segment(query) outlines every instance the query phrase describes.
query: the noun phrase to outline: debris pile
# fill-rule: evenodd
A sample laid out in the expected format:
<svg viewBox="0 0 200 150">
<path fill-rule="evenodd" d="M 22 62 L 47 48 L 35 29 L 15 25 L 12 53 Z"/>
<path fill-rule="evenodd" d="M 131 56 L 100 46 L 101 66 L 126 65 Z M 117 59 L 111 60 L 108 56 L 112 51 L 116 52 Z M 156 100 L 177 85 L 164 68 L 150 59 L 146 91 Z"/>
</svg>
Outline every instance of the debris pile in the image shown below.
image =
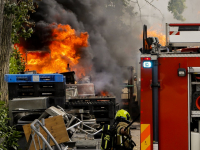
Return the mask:
<svg viewBox="0 0 200 150">
<path fill-rule="evenodd" d="M 36 119 L 30 124 L 24 125 L 23 127 L 24 133 L 26 137 L 27 143 L 28 141 L 27 148 L 30 150 L 34 150 L 41 149 L 45 146 L 48 150 L 52 150 L 55 148 L 59 150 L 76 149 L 88 149 L 88 147 L 95 149 L 99 149 L 100 141 L 100 139 L 95 139 L 95 135 L 96 135 L 102 131 L 102 129 L 97 130 L 100 126 L 100 125 L 96 123 L 95 119 L 92 119 L 84 120 L 77 117 L 76 116 L 66 112 L 64 109 L 58 106 L 58 108 L 57 108 L 53 106 L 45 110 L 43 114 L 37 119 Z M 83 113 L 83 110 L 75 110 L 78 111 Z"/>
</svg>

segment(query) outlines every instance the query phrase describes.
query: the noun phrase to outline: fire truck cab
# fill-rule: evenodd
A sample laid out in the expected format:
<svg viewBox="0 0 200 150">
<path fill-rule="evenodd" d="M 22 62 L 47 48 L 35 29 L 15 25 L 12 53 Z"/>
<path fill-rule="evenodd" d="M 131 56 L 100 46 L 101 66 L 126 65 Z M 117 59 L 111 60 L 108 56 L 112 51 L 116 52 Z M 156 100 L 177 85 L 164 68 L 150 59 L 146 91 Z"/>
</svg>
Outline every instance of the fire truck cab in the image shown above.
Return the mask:
<svg viewBox="0 0 200 150">
<path fill-rule="evenodd" d="M 143 36 L 143 48 L 140 49 L 141 53 L 141 58 L 140 62 L 141 68 L 141 87 L 140 112 L 141 116 L 140 119 L 141 123 L 140 150 L 200 150 L 200 24 L 177 24 L 171 23 L 166 25 L 166 46 L 162 48 L 157 37 L 147 37 L 147 26 L 144 25 Z"/>
</svg>

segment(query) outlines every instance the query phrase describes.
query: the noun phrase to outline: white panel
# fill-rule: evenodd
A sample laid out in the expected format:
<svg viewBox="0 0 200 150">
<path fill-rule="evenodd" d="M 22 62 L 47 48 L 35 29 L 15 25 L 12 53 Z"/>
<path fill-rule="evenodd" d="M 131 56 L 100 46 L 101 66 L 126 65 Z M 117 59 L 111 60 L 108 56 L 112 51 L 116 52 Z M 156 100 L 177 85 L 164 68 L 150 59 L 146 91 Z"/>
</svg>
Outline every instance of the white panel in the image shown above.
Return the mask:
<svg viewBox="0 0 200 150">
<path fill-rule="evenodd" d="M 200 67 L 189 67 L 188 72 L 191 73 L 200 73 Z"/>
<path fill-rule="evenodd" d="M 153 144 L 153 150 L 158 150 L 158 144 Z"/>
<path fill-rule="evenodd" d="M 200 31 L 180 31 L 180 35 L 169 35 L 169 42 L 200 42 Z"/>
<path fill-rule="evenodd" d="M 35 82 L 39 82 L 39 75 L 33 75 L 33 81 Z"/>
<path fill-rule="evenodd" d="M 178 28 L 180 27 L 176 26 L 170 26 L 170 30 L 168 31 L 178 31 Z"/>
<path fill-rule="evenodd" d="M 196 54 L 198 53 L 194 54 L 188 53 L 189 54 L 181 53 L 167 52 L 169 53 L 161 53 L 160 52 L 159 57 L 200 57 L 200 54 Z M 141 54 L 142 59 L 144 57 L 151 57 L 151 55 L 149 54 Z"/>
<path fill-rule="evenodd" d="M 175 42 L 177 43 L 173 42 L 171 42 L 168 44 L 174 47 L 185 47 L 196 46 L 200 46 L 200 42 Z"/>
<path fill-rule="evenodd" d="M 199 143 L 200 139 L 199 137 L 200 137 L 199 133 L 193 132 L 191 132 L 191 150 L 200 150 L 200 141 Z"/>
</svg>

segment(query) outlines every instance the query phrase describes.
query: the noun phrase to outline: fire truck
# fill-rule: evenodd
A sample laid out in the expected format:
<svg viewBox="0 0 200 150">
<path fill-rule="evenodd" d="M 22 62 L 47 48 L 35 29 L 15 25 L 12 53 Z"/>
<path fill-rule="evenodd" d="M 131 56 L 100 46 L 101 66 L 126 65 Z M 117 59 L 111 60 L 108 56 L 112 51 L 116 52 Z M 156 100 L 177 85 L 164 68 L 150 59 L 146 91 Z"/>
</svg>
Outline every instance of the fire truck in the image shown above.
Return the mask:
<svg viewBox="0 0 200 150">
<path fill-rule="evenodd" d="M 200 74 L 200 24 L 194 23 L 187 23 L 183 24 L 177 23 L 166 23 L 166 47 L 161 46 L 157 37 L 147 37 L 147 26 L 144 24 L 143 33 L 143 48 L 140 49 L 141 53 L 140 63 L 141 67 L 141 81 L 140 118 L 141 123 L 140 144 L 141 150 L 200 150 Z"/>
</svg>

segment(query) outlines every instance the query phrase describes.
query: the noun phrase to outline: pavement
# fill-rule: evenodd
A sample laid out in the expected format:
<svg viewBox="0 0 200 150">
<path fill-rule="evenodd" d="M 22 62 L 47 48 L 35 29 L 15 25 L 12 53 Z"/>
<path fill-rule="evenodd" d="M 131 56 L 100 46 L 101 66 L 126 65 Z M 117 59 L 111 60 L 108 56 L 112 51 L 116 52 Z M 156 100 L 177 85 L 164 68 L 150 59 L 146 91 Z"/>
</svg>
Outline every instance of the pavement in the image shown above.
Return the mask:
<svg viewBox="0 0 200 150">
<path fill-rule="evenodd" d="M 140 150 L 140 122 L 134 122 L 131 127 L 131 131 L 132 139 L 136 144 L 136 146 L 132 149 L 135 150 Z"/>
<path fill-rule="evenodd" d="M 136 143 L 136 146 L 132 149 L 135 150 L 140 150 L 140 129 L 131 129 L 132 140 Z"/>
</svg>

